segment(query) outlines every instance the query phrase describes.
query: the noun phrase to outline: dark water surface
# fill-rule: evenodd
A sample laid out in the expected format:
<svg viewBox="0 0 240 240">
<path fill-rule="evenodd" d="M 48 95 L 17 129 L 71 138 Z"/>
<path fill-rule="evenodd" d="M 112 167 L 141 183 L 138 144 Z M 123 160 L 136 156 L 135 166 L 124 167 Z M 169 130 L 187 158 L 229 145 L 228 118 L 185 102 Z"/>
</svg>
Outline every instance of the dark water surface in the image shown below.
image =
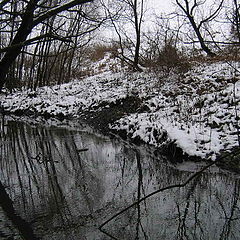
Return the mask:
<svg viewBox="0 0 240 240">
<path fill-rule="evenodd" d="M 28 222 L 38 238 L 46 240 L 107 240 L 112 238 L 99 231 L 98 226 L 122 209 L 153 191 L 169 185 L 183 182 L 192 174 L 202 166 L 190 163 L 174 166 L 160 157 L 155 157 L 151 150 L 143 147 L 137 148 L 124 143 L 117 139 L 113 139 L 96 133 L 90 128 L 79 123 L 74 125 L 70 123 L 63 126 L 53 126 L 53 124 L 37 124 L 33 122 L 16 120 L 9 117 L 1 120 L 0 165 L 0 180 L 13 204 L 16 214 Z M 240 186 L 239 176 L 222 171 L 217 168 L 211 168 L 199 177 L 195 179 L 184 188 L 176 188 L 159 193 L 125 212 L 104 226 L 105 231 L 114 237 L 113 239 L 146 239 L 150 240 L 165 239 L 169 240 L 198 239 L 206 240 L 225 239 L 240 239 L 240 204 L 239 200 Z M 20 236 L 18 226 L 14 224 L 1 203 L 0 208 L 0 239 L 25 239 Z"/>
</svg>

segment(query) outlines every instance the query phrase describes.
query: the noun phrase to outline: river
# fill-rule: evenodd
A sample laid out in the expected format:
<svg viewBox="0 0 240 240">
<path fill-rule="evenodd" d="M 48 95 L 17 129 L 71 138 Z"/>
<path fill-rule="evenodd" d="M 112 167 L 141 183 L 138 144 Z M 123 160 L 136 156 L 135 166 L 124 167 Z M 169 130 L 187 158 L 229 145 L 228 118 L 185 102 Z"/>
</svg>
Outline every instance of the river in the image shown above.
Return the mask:
<svg viewBox="0 0 240 240">
<path fill-rule="evenodd" d="M 174 188 L 158 193 L 127 210 L 103 226 L 104 232 L 99 231 L 99 226 L 115 214 L 155 190 L 186 181 L 190 176 L 203 167 L 205 163 L 194 163 L 188 162 L 176 164 L 170 163 L 162 157 L 154 154 L 154 149 L 146 146 L 134 146 L 115 137 L 104 136 L 84 124 L 79 122 L 40 121 L 9 117 L 2 117 L 1 121 L 0 164 L 0 181 L 7 194 L 12 201 L 15 215 L 26 221 L 37 237 L 44 240 L 74 240 L 143 239 L 154 240 L 162 239 L 171 240 L 175 239 L 182 240 L 195 239 L 193 240 L 240 239 L 240 184 L 239 175 L 221 170 L 216 167 L 211 167 L 182 188 Z M 18 225 L 11 217 L 1 202 L 0 207 L 0 239 L 27 239 L 22 236 Z"/>
</svg>

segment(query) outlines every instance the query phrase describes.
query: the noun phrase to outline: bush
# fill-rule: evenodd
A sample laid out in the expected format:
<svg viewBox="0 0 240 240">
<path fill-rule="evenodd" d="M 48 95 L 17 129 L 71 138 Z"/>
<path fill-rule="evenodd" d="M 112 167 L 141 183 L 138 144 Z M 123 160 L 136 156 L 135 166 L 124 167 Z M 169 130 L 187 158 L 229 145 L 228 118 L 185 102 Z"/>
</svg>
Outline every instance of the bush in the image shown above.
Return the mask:
<svg viewBox="0 0 240 240">
<path fill-rule="evenodd" d="M 89 50 L 89 59 L 96 62 L 97 61 L 103 59 L 106 54 L 106 53 L 110 53 L 112 57 L 116 55 L 118 50 L 118 46 L 115 44 L 110 44 L 110 45 L 98 43 Z"/>
<path fill-rule="evenodd" d="M 155 55 L 152 59 L 145 59 L 144 64 L 145 66 L 150 68 L 156 71 L 161 70 L 169 71 L 173 69 L 174 69 L 180 72 L 185 72 L 189 70 L 191 66 L 190 62 L 188 60 L 174 45 L 170 43 L 166 43 Z"/>
</svg>

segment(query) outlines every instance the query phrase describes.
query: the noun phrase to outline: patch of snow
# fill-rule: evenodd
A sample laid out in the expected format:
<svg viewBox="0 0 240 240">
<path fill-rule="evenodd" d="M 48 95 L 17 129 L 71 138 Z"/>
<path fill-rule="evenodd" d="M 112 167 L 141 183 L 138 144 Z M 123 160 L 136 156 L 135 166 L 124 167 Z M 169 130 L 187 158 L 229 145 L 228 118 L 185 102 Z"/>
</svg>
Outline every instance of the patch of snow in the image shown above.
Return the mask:
<svg viewBox="0 0 240 240">
<path fill-rule="evenodd" d="M 42 115 L 47 113 L 52 116 L 62 115 L 66 117 L 79 117 L 79 113 L 86 111 L 100 111 L 103 103 L 107 106 L 130 95 L 137 95 L 150 111 L 148 112 L 136 113 L 123 117 L 109 127 L 118 131 L 125 131 L 131 138 L 139 138 L 145 142 L 155 146 L 159 147 L 172 140 L 188 154 L 208 158 L 215 159 L 217 154 L 222 150 L 227 150 L 238 145 L 238 135 L 240 104 L 240 78 L 239 74 L 233 73 L 232 65 L 240 71 L 240 65 L 236 63 L 217 63 L 197 65 L 187 72 L 183 74 L 171 74 L 163 78 L 159 79 L 158 75 L 149 72 L 135 73 L 112 71 L 108 67 L 109 56 L 97 63 L 94 71 L 105 64 L 105 70 L 93 76 L 83 78 L 83 79 L 60 85 L 38 88 L 36 91 L 28 90 L 17 91 L 11 94 L 6 95 L 0 94 L 1 108 L 12 113 L 22 110 Z M 233 75 L 236 77 L 233 82 Z"/>
</svg>

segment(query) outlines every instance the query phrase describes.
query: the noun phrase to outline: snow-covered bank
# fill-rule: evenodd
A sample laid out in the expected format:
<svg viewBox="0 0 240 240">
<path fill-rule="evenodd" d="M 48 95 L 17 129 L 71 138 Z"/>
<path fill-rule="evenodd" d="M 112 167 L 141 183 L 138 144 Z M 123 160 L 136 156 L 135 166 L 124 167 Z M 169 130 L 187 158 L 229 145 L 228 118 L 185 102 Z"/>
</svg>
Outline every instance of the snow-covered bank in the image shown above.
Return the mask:
<svg viewBox="0 0 240 240">
<path fill-rule="evenodd" d="M 168 86 L 170 90 L 165 90 L 166 86 L 162 88 L 162 92 L 146 101 L 146 104 L 151 111 L 147 113 L 134 114 L 121 119 L 111 126 L 117 130 L 125 130 L 134 138 L 138 136 L 144 141 L 152 144 L 156 146 L 161 146 L 163 142 L 159 141 L 159 136 L 166 132 L 169 139 L 173 141 L 188 154 L 198 156 L 204 158 L 210 158 L 215 159 L 217 154 L 222 150 L 228 150 L 240 144 L 238 137 L 240 114 L 240 81 L 233 77 L 230 71 L 228 64 L 215 64 L 199 68 L 199 67 L 194 68 L 191 72 L 185 73 L 181 81 Z"/>
<path fill-rule="evenodd" d="M 136 138 L 160 148 L 168 142 L 174 142 L 189 155 L 215 159 L 218 152 L 229 150 L 238 145 L 239 141 L 240 91 L 240 74 L 236 69 L 240 70 L 239 63 L 219 63 L 205 64 L 201 63 L 201 66 L 196 66 L 186 73 L 177 74 L 173 73 L 161 78 L 157 74 L 147 73 L 131 73 L 127 72 L 115 73 L 108 71 L 91 77 L 87 77 L 82 80 L 76 80 L 70 83 L 57 86 L 39 88 L 35 91 L 25 90 L 6 95 L 2 93 L 0 97 L 2 111 L 14 113 L 29 113 L 37 115 L 41 115 L 77 118 L 87 112 L 99 112 L 103 110 L 110 113 L 112 106 L 117 107 L 124 103 L 120 100 L 131 101 L 131 95 L 139 100 L 139 107 L 133 111 L 122 112 L 114 122 L 106 122 L 102 124 L 109 124 L 109 128 L 118 131 L 125 131 L 130 138 Z"/>
</svg>

